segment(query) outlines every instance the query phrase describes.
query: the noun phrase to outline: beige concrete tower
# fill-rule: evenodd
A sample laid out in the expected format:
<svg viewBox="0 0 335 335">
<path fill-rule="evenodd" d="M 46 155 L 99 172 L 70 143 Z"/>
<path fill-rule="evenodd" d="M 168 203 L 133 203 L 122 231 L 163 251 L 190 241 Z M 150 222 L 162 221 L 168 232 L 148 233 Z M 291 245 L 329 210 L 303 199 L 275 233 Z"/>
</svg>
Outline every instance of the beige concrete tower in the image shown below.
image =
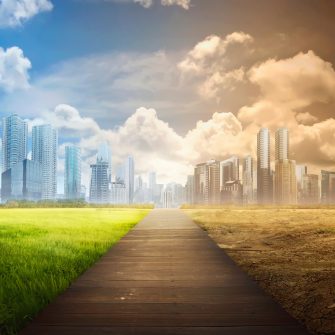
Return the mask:
<svg viewBox="0 0 335 335">
<path fill-rule="evenodd" d="M 287 128 L 281 128 L 276 131 L 275 140 L 275 159 L 276 157 L 275 166 L 274 195 L 274 199 L 277 204 L 297 204 L 297 190 L 296 169 L 296 165 L 295 161 L 289 159 L 289 133 Z"/>
</svg>

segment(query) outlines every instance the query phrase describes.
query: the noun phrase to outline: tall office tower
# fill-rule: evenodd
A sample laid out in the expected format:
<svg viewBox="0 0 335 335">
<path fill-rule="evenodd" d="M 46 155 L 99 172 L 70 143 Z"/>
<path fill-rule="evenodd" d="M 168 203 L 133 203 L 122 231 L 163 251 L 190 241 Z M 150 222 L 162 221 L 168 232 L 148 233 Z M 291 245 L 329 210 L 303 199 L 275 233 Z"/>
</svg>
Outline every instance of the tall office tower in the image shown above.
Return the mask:
<svg viewBox="0 0 335 335">
<path fill-rule="evenodd" d="M 257 136 L 257 199 L 258 203 L 263 204 L 272 203 L 272 182 L 270 166 L 270 136 L 269 129 L 265 128 L 261 128 Z"/>
<path fill-rule="evenodd" d="M 187 204 L 193 204 L 194 202 L 194 177 L 193 175 L 189 175 L 187 178 L 187 181 L 185 187 L 185 200 Z"/>
<path fill-rule="evenodd" d="M 42 200 L 53 200 L 56 198 L 57 190 L 57 147 L 58 145 L 57 130 L 50 125 L 42 125 L 38 126 L 34 126 L 32 130 L 32 160 L 40 163 L 42 170 Z"/>
<path fill-rule="evenodd" d="M 105 204 L 109 202 L 110 198 L 109 189 L 109 167 L 108 162 L 104 161 L 101 157 L 97 157 L 96 163 L 91 165 L 91 174 L 90 193 L 89 198 L 90 202 L 95 203 Z"/>
<path fill-rule="evenodd" d="M 302 193 L 301 202 L 307 204 L 318 204 L 320 201 L 319 180 L 319 176 L 314 174 L 304 174 L 302 178 Z"/>
<path fill-rule="evenodd" d="M 297 191 L 296 170 L 296 166 L 295 161 L 289 160 L 289 131 L 285 128 L 281 128 L 276 131 L 275 140 L 275 159 L 276 157 L 275 166 L 274 195 L 275 202 L 278 204 L 297 204 Z"/>
<path fill-rule="evenodd" d="M 253 158 L 249 155 L 244 158 L 243 165 L 243 197 L 244 203 L 248 204 L 252 203 L 254 199 L 253 180 Z"/>
<path fill-rule="evenodd" d="M 134 181 L 134 203 L 139 203 L 137 204 L 144 203 L 145 203 L 149 201 L 148 198 L 149 198 L 146 193 L 147 190 L 145 189 L 142 177 L 140 175 L 136 175 Z"/>
<path fill-rule="evenodd" d="M 79 147 L 75 146 L 65 146 L 65 171 L 64 184 L 65 198 L 70 200 L 73 199 L 81 199 L 81 151 Z"/>
<path fill-rule="evenodd" d="M 303 202 L 303 178 L 308 172 L 307 166 L 305 165 L 297 165 L 296 168 L 297 189 L 297 196 L 298 202 Z"/>
<path fill-rule="evenodd" d="M 297 190 L 296 173 L 295 175 L 296 170 L 296 166 L 295 161 L 286 159 L 284 160 L 279 160 L 275 162 L 275 167 L 274 190 L 274 199 L 277 204 L 297 204 Z"/>
<path fill-rule="evenodd" d="M 194 186 L 195 202 L 201 204 L 219 204 L 221 200 L 220 197 L 220 162 L 213 160 L 207 162 L 202 164 L 198 164 L 195 169 L 194 178 Z"/>
<path fill-rule="evenodd" d="M 284 160 L 289 159 L 289 133 L 287 128 L 281 128 L 276 131 L 275 136 L 275 160 Z"/>
<path fill-rule="evenodd" d="M 124 182 L 119 180 L 117 180 L 112 182 L 111 181 L 110 190 L 110 203 L 115 204 L 125 204 L 127 203 L 126 194 L 126 188 Z"/>
<path fill-rule="evenodd" d="M 157 190 L 156 173 L 154 172 L 149 172 L 148 175 L 148 192 L 149 200 L 150 202 L 154 202 L 158 199 L 156 199 L 157 194 Z"/>
<path fill-rule="evenodd" d="M 134 199 L 134 160 L 132 156 L 128 156 L 125 161 L 124 164 L 124 182 L 126 189 L 126 196 L 127 202 L 128 204 L 132 204 Z"/>
<path fill-rule="evenodd" d="M 21 162 L 27 158 L 27 139 L 28 133 L 27 122 L 23 121 L 18 115 L 15 114 L 8 117 L 4 117 L 2 121 L 3 130 L 2 131 L 2 172 L 6 171 L 12 167 L 16 164 Z"/>
<path fill-rule="evenodd" d="M 335 172 L 333 172 L 322 170 L 321 173 L 321 202 L 325 204 L 334 204 L 335 202 Z"/>
<path fill-rule="evenodd" d="M 98 159 L 108 163 L 108 176 L 110 183 L 112 180 L 112 156 L 110 148 L 107 142 L 105 142 L 100 145 L 97 156 Z"/>
<path fill-rule="evenodd" d="M 171 189 L 169 188 L 167 188 L 162 191 L 162 204 L 163 208 L 172 208 L 173 206 L 173 194 Z"/>
<path fill-rule="evenodd" d="M 206 193 L 207 188 L 206 183 L 206 163 L 202 163 L 195 166 L 194 171 L 194 198 L 195 204 L 204 204 L 208 201 L 208 197 Z"/>
<path fill-rule="evenodd" d="M 19 162 L 14 165 L 9 169 L 2 173 L 1 197 L 3 202 L 10 200 L 22 200 L 37 201 L 41 199 L 41 186 L 42 177 L 41 165 L 37 162 L 32 161 L 27 159 L 22 160 L 24 161 Z"/>
</svg>

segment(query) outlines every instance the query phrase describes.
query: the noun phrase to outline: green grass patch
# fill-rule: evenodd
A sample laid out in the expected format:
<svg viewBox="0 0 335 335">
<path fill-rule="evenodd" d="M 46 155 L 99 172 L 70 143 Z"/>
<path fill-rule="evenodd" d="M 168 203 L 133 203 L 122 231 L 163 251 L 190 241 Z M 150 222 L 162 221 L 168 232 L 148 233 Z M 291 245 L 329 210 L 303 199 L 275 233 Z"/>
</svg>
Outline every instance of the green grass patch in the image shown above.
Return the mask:
<svg viewBox="0 0 335 335">
<path fill-rule="evenodd" d="M 59 294 L 67 288 L 71 282 L 97 261 L 112 246 L 142 219 L 150 211 L 145 209 L 132 209 L 88 208 L 74 209 L 0 209 L 0 334 L 14 334 L 20 329 Z"/>
</svg>

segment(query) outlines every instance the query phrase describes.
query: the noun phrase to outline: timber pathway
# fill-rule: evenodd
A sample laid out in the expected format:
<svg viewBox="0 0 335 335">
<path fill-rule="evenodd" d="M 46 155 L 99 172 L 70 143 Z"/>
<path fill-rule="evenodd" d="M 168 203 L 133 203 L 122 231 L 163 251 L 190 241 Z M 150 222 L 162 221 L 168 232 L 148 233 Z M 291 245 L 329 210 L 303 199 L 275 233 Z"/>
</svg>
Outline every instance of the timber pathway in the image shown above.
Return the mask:
<svg viewBox="0 0 335 335">
<path fill-rule="evenodd" d="M 44 310 L 21 334 L 28 335 L 37 334 L 46 335 L 103 335 L 107 334 L 124 335 L 246 335 L 307 335 L 308 333 L 276 303 L 257 286 L 207 235 L 180 210 L 154 210 L 96 264 L 81 276 L 75 283 Z"/>
</svg>

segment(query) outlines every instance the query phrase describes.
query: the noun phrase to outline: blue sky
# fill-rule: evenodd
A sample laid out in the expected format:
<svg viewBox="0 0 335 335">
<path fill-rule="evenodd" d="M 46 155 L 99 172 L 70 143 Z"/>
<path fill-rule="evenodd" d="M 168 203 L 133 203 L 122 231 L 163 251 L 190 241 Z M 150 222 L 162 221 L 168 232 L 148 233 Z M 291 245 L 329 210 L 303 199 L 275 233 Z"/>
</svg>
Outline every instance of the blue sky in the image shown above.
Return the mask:
<svg viewBox="0 0 335 335">
<path fill-rule="evenodd" d="M 113 164 L 117 165 L 129 154 L 134 154 L 138 173 L 144 174 L 152 170 L 157 171 L 159 180 L 166 182 L 176 180 L 182 182 L 191 171 L 194 164 L 211 158 L 222 159 L 233 154 L 255 156 L 256 145 L 255 136 L 260 126 L 269 127 L 272 132 L 279 126 L 289 127 L 291 134 L 292 158 L 309 165 L 313 172 L 322 168 L 333 168 L 335 156 L 333 146 L 335 127 L 335 73 L 333 67 L 335 60 L 335 23 L 332 16 L 335 6 L 333 1 L 205 0 L 153 0 L 152 4 L 147 0 L 1 0 L 0 5 L 0 93 L 1 116 L 14 112 L 30 120 L 30 125 L 48 122 L 58 128 L 60 136 L 59 175 L 63 173 L 64 146 L 68 143 L 77 143 L 82 147 L 84 179 L 87 186 L 89 178 L 89 164 L 93 161 L 100 143 L 108 141 L 113 153 Z"/>
</svg>

